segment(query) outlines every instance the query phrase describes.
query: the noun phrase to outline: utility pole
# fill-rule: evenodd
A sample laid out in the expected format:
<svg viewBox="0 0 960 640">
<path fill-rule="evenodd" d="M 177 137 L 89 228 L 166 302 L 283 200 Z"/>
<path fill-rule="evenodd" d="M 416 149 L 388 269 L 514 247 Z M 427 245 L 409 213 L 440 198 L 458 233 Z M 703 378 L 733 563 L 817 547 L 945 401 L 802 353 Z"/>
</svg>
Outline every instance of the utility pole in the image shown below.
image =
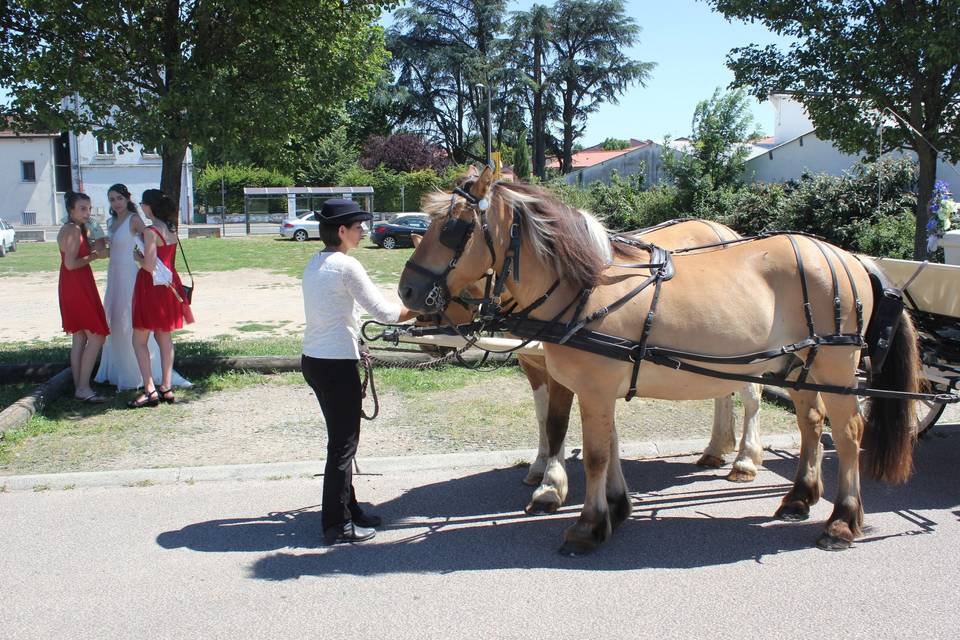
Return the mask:
<svg viewBox="0 0 960 640">
<path fill-rule="evenodd" d="M 226 214 L 225 205 L 225 184 L 223 175 L 221 175 L 221 214 L 220 218 L 221 222 L 221 237 L 226 238 L 225 229 L 225 218 Z"/>
</svg>

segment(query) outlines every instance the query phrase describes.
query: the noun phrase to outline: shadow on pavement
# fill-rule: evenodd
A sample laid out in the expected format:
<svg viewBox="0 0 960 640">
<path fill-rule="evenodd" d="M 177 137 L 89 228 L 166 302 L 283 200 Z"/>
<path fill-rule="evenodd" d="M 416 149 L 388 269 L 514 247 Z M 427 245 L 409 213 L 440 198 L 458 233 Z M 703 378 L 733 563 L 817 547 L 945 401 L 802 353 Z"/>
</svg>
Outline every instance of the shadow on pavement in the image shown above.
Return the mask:
<svg viewBox="0 0 960 640">
<path fill-rule="evenodd" d="M 778 498 L 788 491 L 797 461 L 792 453 L 774 451 L 758 484 L 730 484 L 717 481 L 724 471 L 702 470 L 689 462 L 666 459 L 622 462 L 629 487 L 640 492 L 633 495 L 634 513 L 598 552 L 575 560 L 557 554 L 563 530 L 577 518 L 584 491 L 582 466 L 576 459 L 567 462 L 571 482 L 569 503 L 556 515 L 528 517 L 522 510 L 531 490 L 520 483 L 525 468 L 496 469 L 417 487 L 375 508 L 387 524 L 384 532 L 402 532 L 398 540 L 323 548 L 320 539 L 319 506 L 254 518 L 223 519 L 198 523 L 158 535 L 157 542 L 166 549 L 183 548 L 212 552 L 274 552 L 279 550 L 317 549 L 309 552 L 284 551 L 264 556 L 251 565 L 251 578 L 282 581 L 302 576 L 365 575 L 417 572 L 439 573 L 510 568 L 554 568 L 578 570 L 625 570 L 643 568 L 690 568 L 721 565 L 749 560 L 762 564 L 767 556 L 810 549 L 823 528 L 823 522 L 782 523 L 770 519 Z M 955 471 L 960 449 L 960 431 L 952 430 L 938 438 L 920 443 L 915 454 L 916 474 L 904 487 L 889 487 L 864 479 L 863 494 L 869 528 L 870 514 L 893 513 L 905 519 L 908 531 L 895 535 L 915 535 L 934 531 L 938 523 L 917 511 L 950 508 L 960 505 L 960 488 Z M 828 448 L 824 460 L 825 500 L 835 495 L 837 478 L 836 457 Z M 756 501 L 740 509 L 744 517 L 729 517 L 722 503 Z M 877 541 L 868 528 L 859 545 Z"/>
</svg>

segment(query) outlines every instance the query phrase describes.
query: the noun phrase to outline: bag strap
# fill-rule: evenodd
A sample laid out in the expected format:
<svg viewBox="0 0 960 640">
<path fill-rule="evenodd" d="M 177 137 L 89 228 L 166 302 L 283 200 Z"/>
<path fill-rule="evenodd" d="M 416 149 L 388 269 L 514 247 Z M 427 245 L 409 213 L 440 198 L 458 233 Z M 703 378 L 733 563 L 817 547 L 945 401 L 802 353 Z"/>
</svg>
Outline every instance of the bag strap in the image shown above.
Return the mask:
<svg viewBox="0 0 960 640">
<path fill-rule="evenodd" d="M 180 250 L 180 255 L 182 256 L 187 272 L 190 277 L 191 285 L 189 286 L 194 287 L 194 279 L 188 263 L 186 255 L 183 249 L 179 234 L 177 234 L 177 243 Z"/>
</svg>

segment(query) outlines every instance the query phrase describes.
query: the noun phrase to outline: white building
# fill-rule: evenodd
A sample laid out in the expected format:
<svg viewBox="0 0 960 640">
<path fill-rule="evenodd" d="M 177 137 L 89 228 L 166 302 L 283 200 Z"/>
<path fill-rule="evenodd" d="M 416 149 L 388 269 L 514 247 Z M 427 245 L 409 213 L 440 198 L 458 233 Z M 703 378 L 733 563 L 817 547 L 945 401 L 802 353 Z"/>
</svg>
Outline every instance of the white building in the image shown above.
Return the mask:
<svg viewBox="0 0 960 640">
<path fill-rule="evenodd" d="M 774 133 L 772 137 L 753 145 L 745 165 L 745 174 L 749 180 L 759 182 L 781 182 L 800 178 L 805 172 L 839 175 L 862 162 L 863 154 L 852 155 L 843 153 L 828 140 L 823 140 L 817 136 L 815 127 L 802 104 L 789 95 L 775 94 L 769 97 L 775 111 Z M 952 165 L 941 158 L 938 162 L 937 178 L 947 182 L 953 194 L 960 194 L 960 166 Z M 909 151 L 893 151 L 885 154 L 885 158 L 902 156 L 906 153 L 915 160 L 915 154 Z"/>
<path fill-rule="evenodd" d="M 78 135 L 70 133 L 70 161 L 73 185 L 91 197 L 94 215 L 98 217 L 109 215 L 108 188 L 114 184 L 121 183 L 127 186 L 134 200 L 138 203 L 144 190 L 159 188 L 162 162 L 159 154 L 136 143 L 114 143 L 90 133 Z M 191 223 L 193 203 L 192 154 L 188 147 L 181 173 L 180 222 Z"/>
<path fill-rule="evenodd" d="M 55 161 L 55 146 L 58 138 L 57 134 L 30 133 L 18 134 L 8 131 L 0 131 L 0 194 L 4 194 L 0 202 L 0 218 L 13 225 L 32 224 L 57 224 L 57 197 Z"/>
</svg>

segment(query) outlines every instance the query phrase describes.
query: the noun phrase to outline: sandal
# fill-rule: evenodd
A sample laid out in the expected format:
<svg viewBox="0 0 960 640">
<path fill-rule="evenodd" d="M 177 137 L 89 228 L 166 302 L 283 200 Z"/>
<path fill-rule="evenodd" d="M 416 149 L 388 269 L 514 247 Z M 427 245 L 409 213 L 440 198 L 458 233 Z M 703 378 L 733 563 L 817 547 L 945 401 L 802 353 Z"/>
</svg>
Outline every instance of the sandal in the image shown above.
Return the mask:
<svg viewBox="0 0 960 640">
<path fill-rule="evenodd" d="M 146 406 L 155 407 L 159 404 L 159 396 L 157 390 L 155 389 L 149 393 L 145 392 L 143 393 L 136 399 L 132 400 L 127 403 L 127 407 L 131 409 L 138 409 Z"/>
<path fill-rule="evenodd" d="M 177 401 L 173 393 L 172 387 L 168 389 L 164 389 L 163 387 L 158 387 L 157 390 L 159 393 L 159 401 L 170 404 L 173 404 Z"/>
<path fill-rule="evenodd" d="M 108 399 L 96 393 L 90 395 L 85 397 L 81 397 L 75 396 L 75 399 L 80 402 L 86 404 L 101 404 L 106 403 Z"/>
</svg>

